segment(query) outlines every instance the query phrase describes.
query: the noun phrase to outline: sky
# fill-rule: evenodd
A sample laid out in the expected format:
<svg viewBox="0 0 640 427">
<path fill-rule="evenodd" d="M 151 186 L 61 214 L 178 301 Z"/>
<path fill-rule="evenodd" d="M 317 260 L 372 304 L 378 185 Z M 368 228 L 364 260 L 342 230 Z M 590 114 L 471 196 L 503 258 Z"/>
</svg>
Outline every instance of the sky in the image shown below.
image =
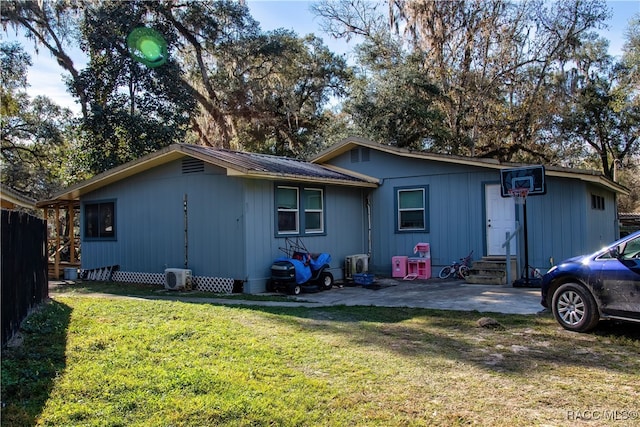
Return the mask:
<svg viewBox="0 0 640 427">
<path fill-rule="evenodd" d="M 248 0 L 248 4 L 251 14 L 260 24 L 262 30 L 267 31 L 282 28 L 294 31 L 300 36 L 312 33 L 321 38 L 331 51 L 337 54 L 343 54 L 350 59 L 354 43 L 348 44 L 341 40 L 334 40 L 320 30 L 320 20 L 310 11 L 310 7 L 313 2 L 304 0 L 291 1 L 273 0 Z M 28 81 L 30 85 L 28 92 L 30 96 L 45 95 L 59 104 L 69 108 L 75 113 L 79 113 L 79 107 L 67 92 L 63 82 L 63 72 L 61 68 L 45 49 L 40 49 L 39 55 L 32 52 L 32 43 L 28 41 L 24 43 L 25 50 L 31 54 L 33 65 L 29 70 Z M 624 32 L 631 17 L 640 13 L 640 0 L 616 0 L 607 2 L 613 13 L 612 19 L 608 22 L 609 29 L 600 33 L 610 41 L 609 53 L 617 57 L 621 54 L 624 41 Z M 13 30 L 9 29 L 8 33 L 0 32 L 0 41 L 17 39 Z"/>
</svg>

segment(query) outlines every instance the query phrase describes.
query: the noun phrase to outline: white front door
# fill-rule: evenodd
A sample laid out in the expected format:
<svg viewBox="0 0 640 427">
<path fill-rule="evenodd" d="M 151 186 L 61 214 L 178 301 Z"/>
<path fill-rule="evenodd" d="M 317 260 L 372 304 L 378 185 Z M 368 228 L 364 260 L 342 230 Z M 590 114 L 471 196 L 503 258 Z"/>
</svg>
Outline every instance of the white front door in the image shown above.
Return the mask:
<svg viewBox="0 0 640 427">
<path fill-rule="evenodd" d="M 485 186 L 486 220 L 486 229 L 487 255 L 506 255 L 506 249 L 502 247 L 507 232 L 512 233 L 515 229 L 515 203 L 513 198 L 505 198 L 501 197 L 499 184 L 490 184 Z M 511 254 L 515 254 L 516 242 L 514 238 L 511 242 Z"/>
</svg>

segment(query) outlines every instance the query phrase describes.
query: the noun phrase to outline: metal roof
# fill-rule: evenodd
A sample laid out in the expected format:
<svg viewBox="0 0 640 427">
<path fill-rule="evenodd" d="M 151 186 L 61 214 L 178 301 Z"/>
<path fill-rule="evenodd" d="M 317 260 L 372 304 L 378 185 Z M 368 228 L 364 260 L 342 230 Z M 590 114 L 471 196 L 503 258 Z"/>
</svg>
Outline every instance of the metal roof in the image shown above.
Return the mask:
<svg viewBox="0 0 640 427">
<path fill-rule="evenodd" d="M 79 196 L 150 169 L 188 156 L 199 159 L 207 163 L 226 169 L 227 175 L 254 179 L 283 180 L 331 185 L 339 185 L 357 187 L 376 187 L 380 184 L 377 179 L 325 165 L 313 164 L 305 161 L 270 155 L 234 151 L 230 150 L 186 144 L 174 144 L 138 159 L 124 164 L 104 172 L 84 181 L 77 183 L 55 194 L 52 199 L 39 202 L 37 206 L 45 206 L 64 201 L 79 200 Z"/>
<path fill-rule="evenodd" d="M 195 156 L 211 163 L 237 172 L 229 175 L 250 175 L 268 177 L 286 177 L 309 178 L 352 182 L 353 184 L 366 182 L 373 183 L 378 181 L 371 178 L 367 179 L 329 166 L 311 163 L 291 158 L 265 154 L 235 151 L 217 148 L 193 145 L 181 145 L 187 154 L 201 154 Z"/>
<path fill-rule="evenodd" d="M 436 161 L 445 163 L 466 165 L 499 170 L 533 165 L 498 161 L 496 159 L 468 157 L 434 153 L 407 149 L 378 143 L 359 137 L 349 137 L 329 147 L 314 157 L 310 161 L 317 164 L 325 164 L 334 158 L 356 147 L 360 146 L 392 154 L 401 157 Z M 545 175 L 576 179 L 592 183 L 620 194 L 629 195 L 629 189 L 605 177 L 601 171 L 579 169 L 549 165 L 545 165 Z"/>
</svg>

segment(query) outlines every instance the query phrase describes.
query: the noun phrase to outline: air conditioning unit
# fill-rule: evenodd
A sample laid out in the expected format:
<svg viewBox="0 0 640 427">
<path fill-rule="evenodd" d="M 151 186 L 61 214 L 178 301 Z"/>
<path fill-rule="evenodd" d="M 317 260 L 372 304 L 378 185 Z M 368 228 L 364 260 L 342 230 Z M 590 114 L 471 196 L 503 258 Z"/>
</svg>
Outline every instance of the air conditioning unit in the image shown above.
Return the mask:
<svg viewBox="0 0 640 427">
<path fill-rule="evenodd" d="M 165 289 L 171 290 L 190 289 L 192 280 L 192 271 L 187 269 L 169 268 L 164 270 L 165 278 Z"/>
<path fill-rule="evenodd" d="M 345 279 L 352 279 L 354 274 L 367 273 L 369 269 L 369 256 L 366 254 L 357 254 L 345 257 Z"/>
</svg>

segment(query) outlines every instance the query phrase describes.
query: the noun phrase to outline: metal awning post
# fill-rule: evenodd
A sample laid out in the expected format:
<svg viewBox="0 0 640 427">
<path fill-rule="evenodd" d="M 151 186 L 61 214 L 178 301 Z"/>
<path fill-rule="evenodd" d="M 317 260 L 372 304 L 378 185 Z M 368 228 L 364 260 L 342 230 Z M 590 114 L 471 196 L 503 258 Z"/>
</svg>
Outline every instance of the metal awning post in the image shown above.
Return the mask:
<svg viewBox="0 0 640 427">
<path fill-rule="evenodd" d="M 70 254 L 70 262 L 72 265 L 76 262 L 75 255 L 75 242 L 74 221 L 75 209 L 72 202 L 70 201 L 67 207 L 67 218 L 69 225 L 68 233 Z"/>
<path fill-rule="evenodd" d="M 60 261 L 60 255 L 59 251 L 60 243 L 60 226 L 59 222 L 60 218 L 60 209 L 58 204 L 56 204 L 55 209 L 55 241 L 54 264 L 54 273 L 56 281 L 60 278 L 60 267 L 59 269 Z"/>
</svg>

